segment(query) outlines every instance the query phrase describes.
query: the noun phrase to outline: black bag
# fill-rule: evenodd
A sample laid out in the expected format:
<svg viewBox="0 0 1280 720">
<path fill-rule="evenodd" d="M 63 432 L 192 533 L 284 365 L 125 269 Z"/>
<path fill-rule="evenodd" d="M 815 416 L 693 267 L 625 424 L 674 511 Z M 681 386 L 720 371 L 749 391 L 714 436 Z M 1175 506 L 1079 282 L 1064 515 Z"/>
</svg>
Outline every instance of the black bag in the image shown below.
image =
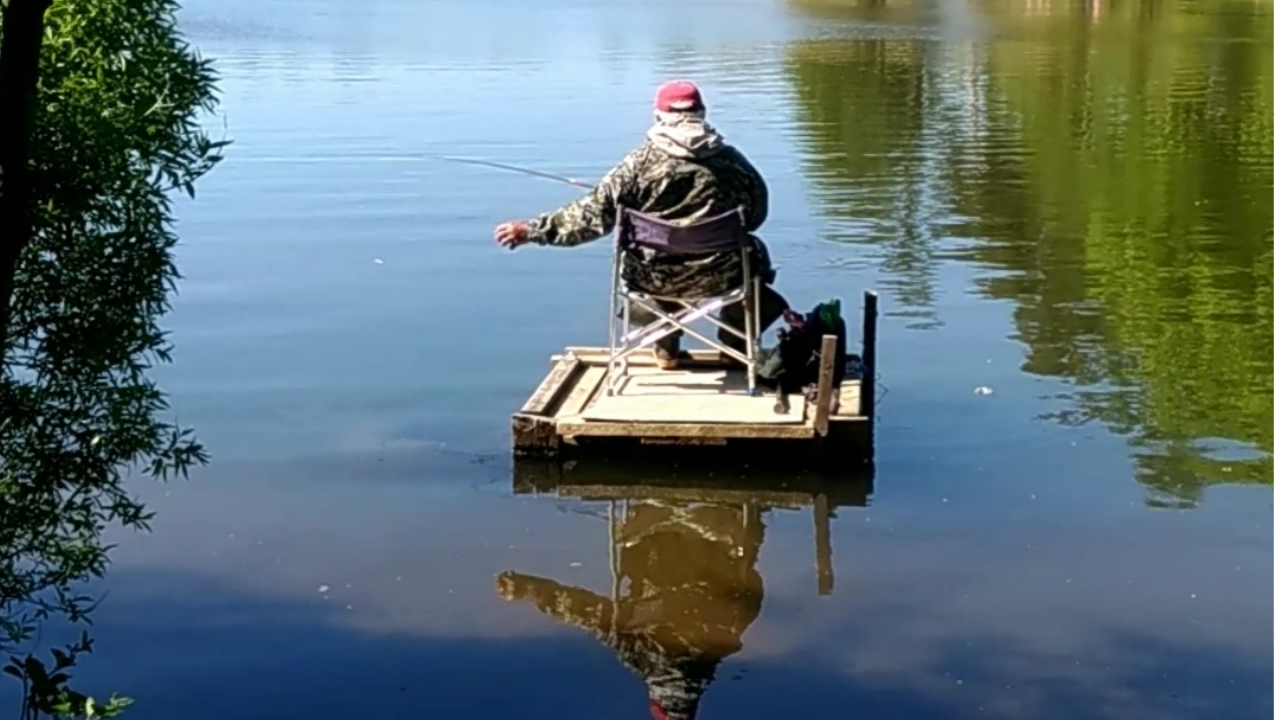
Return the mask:
<svg viewBox="0 0 1280 720">
<path fill-rule="evenodd" d="M 761 385 L 777 389 L 780 399 L 783 395 L 804 391 L 817 384 L 820 368 L 822 336 L 829 334 L 837 338 L 833 387 L 838 388 L 845 378 L 848 361 L 846 324 L 841 316 L 839 299 L 833 299 L 817 305 L 804 316 L 804 324 L 797 328 L 787 327 L 779 331 L 779 342 L 775 348 L 762 349 L 757 358 L 757 375 Z"/>
</svg>

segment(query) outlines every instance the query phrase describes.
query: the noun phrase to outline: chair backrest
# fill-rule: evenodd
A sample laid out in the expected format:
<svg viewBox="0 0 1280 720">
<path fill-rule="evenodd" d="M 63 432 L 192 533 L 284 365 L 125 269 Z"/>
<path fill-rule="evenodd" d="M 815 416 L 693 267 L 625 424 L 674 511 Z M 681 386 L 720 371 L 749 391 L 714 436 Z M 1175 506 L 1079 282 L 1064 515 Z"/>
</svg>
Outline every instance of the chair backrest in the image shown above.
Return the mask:
<svg viewBox="0 0 1280 720">
<path fill-rule="evenodd" d="M 680 225 L 653 217 L 625 207 L 619 207 L 616 225 L 616 237 L 620 247 L 645 247 L 661 253 L 672 254 L 705 254 L 741 249 L 746 244 L 748 237 L 741 207 L 719 215 L 686 225 Z"/>
</svg>

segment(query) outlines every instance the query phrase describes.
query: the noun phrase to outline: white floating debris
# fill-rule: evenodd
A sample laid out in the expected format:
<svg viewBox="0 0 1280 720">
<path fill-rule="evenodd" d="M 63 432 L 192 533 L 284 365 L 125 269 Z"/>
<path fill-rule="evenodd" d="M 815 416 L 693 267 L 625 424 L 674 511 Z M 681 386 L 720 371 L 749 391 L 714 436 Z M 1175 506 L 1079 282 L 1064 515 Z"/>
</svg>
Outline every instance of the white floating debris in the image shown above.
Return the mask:
<svg viewBox="0 0 1280 720">
<path fill-rule="evenodd" d="M 984 386 L 979 386 L 974 389 L 974 394 L 984 396 L 993 394 L 994 390 L 992 388 Z"/>
<path fill-rule="evenodd" d="M 379 258 L 375 258 L 373 263 L 380 265 L 384 264 L 383 260 Z"/>
<path fill-rule="evenodd" d="M 326 593 L 330 590 L 330 586 L 323 584 L 318 587 L 318 592 L 322 593 Z"/>
<path fill-rule="evenodd" d="M 581 562 L 571 562 L 569 567 L 581 567 L 583 563 Z"/>
</svg>

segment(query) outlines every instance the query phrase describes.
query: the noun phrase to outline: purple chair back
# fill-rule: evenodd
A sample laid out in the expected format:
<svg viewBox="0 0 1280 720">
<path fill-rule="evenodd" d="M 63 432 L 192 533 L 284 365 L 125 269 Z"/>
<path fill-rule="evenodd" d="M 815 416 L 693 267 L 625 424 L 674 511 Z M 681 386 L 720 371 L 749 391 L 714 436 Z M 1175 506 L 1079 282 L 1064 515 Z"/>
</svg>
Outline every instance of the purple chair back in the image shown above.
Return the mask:
<svg viewBox="0 0 1280 720">
<path fill-rule="evenodd" d="M 689 225 L 679 225 L 655 218 L 628 208 L 619 208 L 616 226 L 617 242 L 622 248 L 645 247 L 660 253 L 679 255 L 697 255 L 742 249 L 749 239 L 740 207 Z"/>
</svg>

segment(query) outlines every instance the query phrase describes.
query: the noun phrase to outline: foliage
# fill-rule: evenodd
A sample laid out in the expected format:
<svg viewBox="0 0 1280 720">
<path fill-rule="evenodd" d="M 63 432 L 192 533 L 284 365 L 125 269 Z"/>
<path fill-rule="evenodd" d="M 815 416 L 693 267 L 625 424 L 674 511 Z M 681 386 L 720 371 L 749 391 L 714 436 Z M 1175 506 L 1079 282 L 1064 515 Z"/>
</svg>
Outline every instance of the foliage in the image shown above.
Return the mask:
<svg viewBox="0 0 1280 720">
<path fill-rule="evenodd" d="M 67 647 L 66 651 L 55 649 L 51 652 L 54 662 L 51 668 L 30 654 L 20 658 L 12 658 L 9 664 L 3 667 L 3 672 L 19 679 L 23 685 L 23 704 L 18 720 L 37 720 L 42 714 L 61 720 L 109 718 L 119 715 L 133 701 L 113 694 L 105 703 L 99 703 L 94 698 L 71 689 L 68 685 L 70 668 L 74 667 L 79 656 L 91 651 L 92 642 L 87 633 L 82 633 L 80 641 Z"/>
<path fill-rule="evenodd" d="M 177 30 L 175 0 L 55 0 L 46 15 L 31 158 L 36 233 L 18 261 L 10 329 L 3 343 L 0 402 L 7 416 L 0 420 L 0 650 L 13 651 L 50 618 L 84 622 L 94 603 L 75 588 L 106 571 L 109 550 L 101 536 L 110 525 L 146 530 L 150 513 L 125 488 L 130 472 L 164 480 L 208 459 L 190 430 L 162 421 L 166 397 L 146 373 L 154 363 L 169 361 L 169 340 L 158 325 L 179 275 L 171 255 L 177 239 L 172 230 L 171 192 L 194 194 L 194 182 L 218 162 L 224 142 L 214 142 L 199 125 L 199 116 L 217 107 L 212 66 L 185 43 Z M 33 689 L 69 668 L 56 658 L 52 673 L 40 674 L 38 660 L 14 665 Z M 46 713 L 63 700 L 75 700 L 61 689 L 37 697 Z M 71 659 L 88 646 L 67 649 Z"/>
</svg>

